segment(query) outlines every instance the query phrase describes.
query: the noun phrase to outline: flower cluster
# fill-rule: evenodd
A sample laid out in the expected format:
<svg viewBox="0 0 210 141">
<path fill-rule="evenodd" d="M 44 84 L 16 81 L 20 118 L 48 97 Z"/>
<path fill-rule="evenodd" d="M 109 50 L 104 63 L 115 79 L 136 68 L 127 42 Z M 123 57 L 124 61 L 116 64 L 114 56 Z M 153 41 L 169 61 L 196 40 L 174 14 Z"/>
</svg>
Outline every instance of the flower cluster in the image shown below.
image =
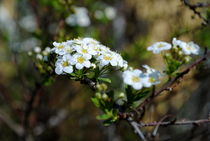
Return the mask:
<svg viewBox="0 0 210 141">
<path fill-rule="evenodd" d="M 162 51 L 165 50 L 169 50 L 174 48 L 178 48 L 181 49 L 182 53 L 185 55 L 192 55 L 190 54 L 198 55 L 199 53 L 199 51 L 200 47 L 196 44 L 193 42 L 189 42 L 187 43 L 183 41 L 179 40 L 178 40 L 175 38 L 173 38 L 172 43 L 172 45 L 166 42 L 158 42 L 152 45 L 147 48 L 148 51 L 152 51 L 154 54 L 158 54 Z"/>
<path fill-rule="evenodd" d="M 47 47 L 43 50 L 39 47 L 38 46 L 34 48 L 32 53 L 32 51 L 29 51 L 28 54 L 30 56 L 35 55 L 36 59 L 41 60 L 47 60 L 47 56 L 49 55 L 51 51 L 50 47 Z"/>
<path fill-rule="evenodd" d="M 160 72 L 152 68 L 151 68 L 147 65 L 143 65 L 143 66 L 146 70 L 146 72 L 142 72 L 142 71 L 138 69 L 134 69 L 133 71 L 133 69 L 127 70 L 123 72 L 123 79 L 124 83 L 133 87 L 134 89 L 139 90 L 143 88 L 143 87 L 147 87 L 147 88 L 160 83 L 160 80 L 159 79 L 161 75 Z"/>
<path fill-rule="evenodd" d="M 120 54 L 117 53 L 112 51 L 107 47 L 101 44 L 97 41 L 91 38 L 77 38 L 79 39 L 70 40 L 63 42 L 59 43 L 57 42 L 53 42 L 54 48 L 51 50 L 57 54 L 57 60 L 55 64 L 55 72 L 58 74 L 62 74 L 71 73 L 75 70 L 80 70 L 84 68 L 93 68 L 97 67 L 101 69 L 102 68 L 109 65 L 115 67 L 122 69 L 128 68 L 127 67 L 127 62 L 122 58 Z"/>
<path fill-rule="evenodd" d="M 85 27 L 89 26 L 91 22 L 89 17 L 88 14 L 88 10 L 84 7 L 75 7 L 74 10 L 75 13 L 70 15 L 66 18 L 66 23 L 71 26 L 76 26 Z"/>
</svg>

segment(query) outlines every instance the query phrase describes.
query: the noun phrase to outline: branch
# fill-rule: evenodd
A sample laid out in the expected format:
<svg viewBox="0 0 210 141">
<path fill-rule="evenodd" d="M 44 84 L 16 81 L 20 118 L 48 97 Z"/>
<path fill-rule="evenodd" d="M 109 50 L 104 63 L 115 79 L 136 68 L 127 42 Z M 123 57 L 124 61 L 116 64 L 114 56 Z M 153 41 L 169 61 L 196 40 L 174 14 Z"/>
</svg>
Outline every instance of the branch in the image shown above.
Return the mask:
<svg viewBox="0 0 210 141">
<path fill-rule="evenodd" d="M 133 127 L 134 131 L 139 137 L 141 139 L 144 141 L 148 141 L 147 140 L 144 135 L 141 131 L 138 126 L 138 123 L 134 121 L 130 118 L 126 120 L 129 122 L 128 123 Z"/>
<path fill-rule="evenodd" d="M 183 1 L 184 5 L 188 7 L 189 9 L 193 11 L 195 15 L 199 15 L 197 16 L 202 19 L 204 21 L 203 24 L 204 26 L 205 24 L 205 26 L 209 24 L 209 20 L 202 16 L 200 12 L 196 10 L 198 9 L 196 8 L 199 8 L 210 7 L 210 3 L 200 3 L 200 2 L 195 4 L 191 4 L 188 0 L 180 0 Z"/>
<path fill-rule="evenodd" d="M 31 93 L 31 95 L 29 99 L 26 103 L 26 104 L 23 117 L 23 126 L 25 130 L 25 134 L 24 134 L 23 138 L 26 138 L 28 133 L 26 133 L 30 130 L 28 130 L 29 126 L 29 118 L 31 113 L 33 109 L 33 105 L 35 98 L 37 95 L 41 87 L 41 85 L 37 83 L 34 85 L 36 85 L 35 88 Z"/>
<path fill-rule="evenodd" d="M 24 132 L 25 132 L 23 128 L 21 128 L 23 127 L 19 125 L 12 120 L 7 113 L 6 113 L 0 109 L 0 120 L 4 122 L 6 124 L 7 124 L 8 127 L 13 131 L 20 137 L 23 136 Z"/>
<path fill-rule="evenodd" d="M 177 125 L 197 125 L 199 126 L 201 124 L 205 124 L 205 123 L 209 124 L 210 122 L 210 118 L 208 119 L 203 119 L 191 121 L 181 120 L 183 121 L 175 121 L 175 122 L 173 121 L 159 122 L 143 123 L 138 124 L 138 127 L 142 127 L 155 126 L 162 126 Z"/>
<path fill-rule="evenodd" d="M 172 91 L 174 87 L 175 89 L 176 85 L 174 85 L 177 81 L 184 77 L 184 75 L 185 75 L 193 68 L 202 62 L 205 61 L 210 54 L 210 52 L 207 53 L 207 49 L 205 49 L 203 57 L 202 57 L 194 62 L 194 63 L 189 66 L 183 71 L 180 73 L 170 81 L 165 84 L 161 89 L 150 96 L 142 103 L 137 107 L 137 110 L 141 110 L 142 111 L 148 103 L 149 104 L 154 98 L 155 97 L 156 97 L 162 93 L 162 92 L 167 91 Z"/>
</svg>

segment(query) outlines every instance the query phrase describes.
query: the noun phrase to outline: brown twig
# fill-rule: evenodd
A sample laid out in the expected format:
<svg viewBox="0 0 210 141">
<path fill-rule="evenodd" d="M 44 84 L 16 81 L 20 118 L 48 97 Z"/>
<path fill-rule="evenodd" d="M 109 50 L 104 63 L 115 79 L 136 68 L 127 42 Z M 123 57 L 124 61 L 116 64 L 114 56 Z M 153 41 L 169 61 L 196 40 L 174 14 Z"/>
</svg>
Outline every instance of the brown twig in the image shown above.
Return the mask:
<svg viewBox="0 0 210 141">
<path fill-rule="evenodd" d="M 193 11 L 195 15 L 196 15 L 203 20 L 203 25 L 205 25 L 205 26 L 209 24 L 209 20 L 207 19 L 203 16 L 202 15 L 198 10 L 197 12 L 197 8 L 199 8 L 210 7 L 210 3 L 200 3 L 200 2 L 195 4 L 191 4 L 188 0 L 181 0 L 184 4 L 186 6 L 191 10 Z"/>
<path fill-rule="evenodd" d="M 139 137 L 142 141 L 147 141 L 147 140 L 142 132 L 139 127 L 137 122 L 133 120 L 130 118 L 127 119 L 127 120 L 130 125 L 132 126 L 134 131 Z"/>
<path fill-rule="evenodd" d="M 178 125 L 191 125 L 195 124 L 193 125 L 198 125 L 206 123 L 210 124 L 208 123 L 210 123 L 210 119 L 199 119 L 201 120 L 196 120 L 188 121 L 184 120 L 180 121 L 175 121 L 175 122 L 173 121 L 159 122 L 143 123 L 138 124 L 139 127 L 143 127 L 156 126 L 163 126 Z"/>
</svg>

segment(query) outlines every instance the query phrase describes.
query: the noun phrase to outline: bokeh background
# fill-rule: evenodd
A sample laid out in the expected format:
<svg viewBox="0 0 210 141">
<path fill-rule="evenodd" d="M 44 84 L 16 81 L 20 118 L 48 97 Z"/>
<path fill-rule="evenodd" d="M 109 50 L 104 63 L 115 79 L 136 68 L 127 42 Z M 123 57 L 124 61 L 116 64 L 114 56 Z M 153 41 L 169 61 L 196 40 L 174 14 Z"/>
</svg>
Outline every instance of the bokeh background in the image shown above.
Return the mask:
<svg viewBox="0 0 210 141">
<path fill-rule="evenodd" d="M 202 20 L 197 16 L 179 0 L 0 0 L 0 141 L 11 141 L 22 140 L 19 135 L 23 124 L 23 117 L 25 108 L 27 102 L 34 93 L 37 95 L 32 106 L 33 110 L 29 116 L 29 120 L 28 131 L 31 135 L 26 140 L 31 141 L 107 141 L 134 141 L 139 139 L 126 122 L 122 121 L 114 125 L 105 128 L 102 123 L 95 118 L 100 112 L 91 102 L 90 98 L 93 94 L 89 88 L 77 82 L 71 81 L 61 77 L 56 77 L 52 83 L 47 82 L 43 86 L 39 84 L 47 77 L 44 72 L 40 72 L 41 63 L 34 64 L 34 57 L 27 54 L 36 47 L 44 48 L 52 46 L 53 41 L 62 41 L 79 37 L 92 37 L 111 48 L 121 53 L 125 60 L 127 60 L 132 67 L 139 68 L 143 64 L 149 64 L 155 69 L 163 70 L 164 65 L 159 55 L 153 55 L 145 50 L 148 46 L 157 41 L 164 41 L 171 42 L 172 38 L 176 37 L 185 41 L 194 41 L 202 47 L 210 47 L 210 25 L 202 26 Z M 169 93 L 159 96 L 149 107 L 143 119 L 146 122 L 159 121 L 165 114 L 171 114 L 177 117 L 177 119 L 188 119 L 192 120 L 204 118 L 207 118 L 210 112 L 210 62 L 208 58 L 205 64 L 198 67 L 186 76 L 175 90 Z M 191 126 L 175 127 L 160 127 L 158 140 L 171 141 L 210 141 L 210 129 L 209 125 L 196 126 L 192 125 Z M 203 16 L 208 17 L 208 7 L 199 9 Z M 192 0 L 191 3 L 202 2 L 210 2 L 207 0 Z M 144 128 L 143 131 L 149 133 L 154 129 L 152 128 Z M 116 87 L 119 82 L 115 82 Z"/>
</svg>

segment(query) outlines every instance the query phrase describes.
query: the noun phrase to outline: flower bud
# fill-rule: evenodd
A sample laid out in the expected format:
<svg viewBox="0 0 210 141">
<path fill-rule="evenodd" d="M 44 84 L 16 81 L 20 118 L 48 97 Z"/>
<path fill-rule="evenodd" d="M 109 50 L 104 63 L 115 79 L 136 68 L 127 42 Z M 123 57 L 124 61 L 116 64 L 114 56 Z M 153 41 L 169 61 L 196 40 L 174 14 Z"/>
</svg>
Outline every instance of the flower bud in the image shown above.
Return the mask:
<svg viewBox="0 0 210 141">
<path fill-rule="evenodd" d="M 108 95 L 104 93 L 102 96 L 103 99 L 106 100 L 108 99 Z"/>
</svg>

